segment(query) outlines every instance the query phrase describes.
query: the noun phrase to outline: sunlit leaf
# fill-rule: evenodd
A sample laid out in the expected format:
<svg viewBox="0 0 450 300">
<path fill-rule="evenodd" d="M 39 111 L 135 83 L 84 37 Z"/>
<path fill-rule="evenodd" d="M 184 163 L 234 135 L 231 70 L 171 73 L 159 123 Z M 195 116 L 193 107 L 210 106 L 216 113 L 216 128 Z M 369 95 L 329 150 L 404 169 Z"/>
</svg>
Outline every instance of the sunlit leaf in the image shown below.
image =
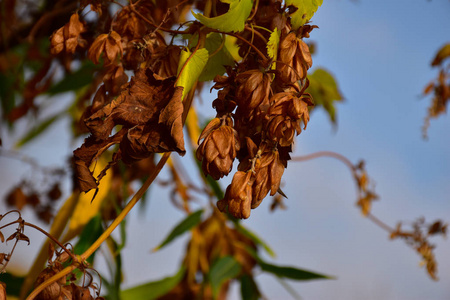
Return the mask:
<svg viewBox="0 0 450 300">
<path fill-rule="evenodd" d="M 184 87 L 182 95 L 182 100 L 192 88 L 202 72 L 208 60 L 209 55 L 207 50 L 205 48 L 201 48 L 193 53 L 186 49 L 181 52 L 180 57 L 178 68 L 178 77 L 176 82 L 176 86 L 180 86 Z"/>
<path fill-rule="evenodd" d="M 21 147 L 27 143 L 31 141 L 42 133 L 51 125 L 61 117 L 64 115 L 60 113 L 55 115 L 44 120 L 35 126 L 33 126 L 29 132 L 16 143 L 17 148 Z"/>
<path fill-rule="evenodd" d="M 239 273 L 241 269 L 241 266 L 237 260 L 231 256 L 226 256 L 221 258 L 214 262 L 214 263 L 211 267 L 209 274 L 209 278 L 213 292 L 214 297 L 216 297 L 219 291 L 222 284 L 227 280 L 236 277 Z"/>
<path fill-rule="evenodd" d="M 186 218 L 173 228 L 173 229 L 160 245 L 154 248 L 153 251 L 157 251 L 170 243 L 175 239 L 189 230 L 201 222 L 201 216 L 203 212 L 203 210 L 199 210 L 195 212 L 186 217 Z"/>
<path fill-rule="evenodd" d="M 180 282 L 186 272 L 183 266 L 177 274 L 171 277 L 167 277 L 161 280 L 148 283 L 131 288 L 121 292 L 121 300 L 149 299 L 147 300 L 155 299 L 161 296 L 166 294 L 176 286 Z"/>
<path fill-rule="evenodd" d="M 342 101 L 343 99 L 338 87 L 337 83 L 332 75 L 327 71 L 321 68 L 314 70 L 316 71 L 308 76 L 309 82 L 309 86 L 307 90 L 313 97 L 316 106 L 322 106 L 327 112 L 332 122 L 336 124 L 336 114 L 335 101 Z"/>
<path fill-rule="evenodd" d="M 286 5 L 289 6 L 291 5 L 296 7 L 297 9 L 294 13 L 290 14 L 292 27 L 295 31 L 297 29 L 311 19 L 315 12 L 317 11 L 318 7 L 322 5 L 323 0 L 286 0 Z"/>
<path fill-rule="evenodd" d="M 245 22 L 249 16 L 252 9 L 253 4 L 253 0 L 228 0 L 226 1 L 222 0 L 222 1 L 230 4 L 229 10 L 225 14 L 215 17 L 209 18 L 199 13 L 192 12 L 193 16 L 205 26 L 225 32 L 239 32 L 243 31 L 245 26 Z"/>
<path fill-rule="evenodd" d="M 233 36 L 227 35 L 225 37 L 225 46 L 230 54 L 233 58 L 234 60 L 238 62 L 238 61 L 242 60 L 242 58 L 239 54 L 239 50 L 240 48 L 237 44 L 237 38 Z"/>
<path fill-rule="evenodd" d="M 273 32 L 271 34 L 269 38 L 269 40 L 267 44 L 267 52 L 269 57 L 274 61 L 278 60 L 277 59 L 277 55 L 280 38 L 280 33 L 281 33 L 276 27 Z M 272 67 L 274 70 L 276 67 L 275 62 Z"/>
</svg>

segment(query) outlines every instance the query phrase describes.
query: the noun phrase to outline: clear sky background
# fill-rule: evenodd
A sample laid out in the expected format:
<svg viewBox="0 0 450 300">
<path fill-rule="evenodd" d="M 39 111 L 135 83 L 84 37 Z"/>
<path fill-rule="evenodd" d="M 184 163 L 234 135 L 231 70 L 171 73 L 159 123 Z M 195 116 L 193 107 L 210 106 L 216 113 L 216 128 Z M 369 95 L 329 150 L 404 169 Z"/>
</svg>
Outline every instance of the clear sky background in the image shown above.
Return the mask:
<svg viewBox="0 0 450 300">
<path fill-rule="evenodd" d="M 424 86 L 438 74 L 429 65 L 437 50 L 450 39 L 450 0 L 390 0 L 368 1 L 326 0 L 311 21 L 321 27 L 311 32 L 311 40 L 317 44 L 317 53 L 314 57 L 314 67 L 324 67 L 334 74 L 346 101 L 338 106 L 338 129 L 334 130 L 323 111 L 315 111 L 306 130 L 297 139 L 295 155 L 305 155 L 316 151 L 329 150 L 343 154 L 354 162 L 364 158 L 369 175 L 376 183 L 376 190 L 381 199 L 373 205 L 373 213 L 392 227 L 399 221 L 413 221 L 423 216 L 430 222 L 438 218 L 450 222 L 450 143 L 447 132 L 450 127 L 450 118 L 445 115 L 431 122 L 428 141 L 422 139 L 421 130 L 430 100 L 420 98 Z M 401 241 L 390 241 L 387 233 L 364 218 L 354 204 L 356 199 L 354 182 L 347 168 L 341 162 L 328 158 L 323 158 L 312 161 L 299 163 L 291 162 L 283 177 L 288 209 L 269 213 L 270 198 L 266 199 L 244 224 L 262 237 L 278 254 L 273 263 L 291 265 L 335 276 L 336 280 L 289 283 L 303 299 L 437 299 L 450 299 L 450 243 L 439 238 L 435 240 L 440 282 L 433 282 L 419 265 L 420 257 Z M 134 210 L 128 218 L 128 245 L 123 253 L 125 277 L 124 288 L 174 274 L 181 260 L 187 237 L 180 239 L 158 253 L 149 253 L 184 216 L 170 204 L 167 190 L 152 188 L 145 211 Z M 62 120 L 54 126 L 41 138 L 24 149 L 26 154 L 39 159 L 42 165 L 61 165 L 79 144 L 71 142 L 66 133 L 69 127 L 68 120 Z M 28 170 L 20 163 L 0 157 L 0 196 Z M 33 245 L 19 247 L 10 266 L 24 270 L 28 268 L 43 238 L 29 231 Z M 290 294 L 271 276 L 262 274 L 257 277 L 263 292 L 268 299 L 291 299 Z M 210 104 L 216 95 L 202 94 L 205 109 L 201 113 L 206 117 L 214 116 Z M 20 130 L 10 135 L 2 128 L 2 137 L 5 148 L 12 147 L 14 138 L 24 133 Z M 234 285 L 231 299 L 238 297 L 238 288 Z M 66 105 L 70 100 L 60 99 L 58 105 Z M 1 202 L 0 211 L 7 210 Z M 164 170 L 161 177 L 168 178 Z M 25 218 L 32 216 L 25 211 Z M 187 162 L 187 169 L 193 163 Z"/>
</svg>

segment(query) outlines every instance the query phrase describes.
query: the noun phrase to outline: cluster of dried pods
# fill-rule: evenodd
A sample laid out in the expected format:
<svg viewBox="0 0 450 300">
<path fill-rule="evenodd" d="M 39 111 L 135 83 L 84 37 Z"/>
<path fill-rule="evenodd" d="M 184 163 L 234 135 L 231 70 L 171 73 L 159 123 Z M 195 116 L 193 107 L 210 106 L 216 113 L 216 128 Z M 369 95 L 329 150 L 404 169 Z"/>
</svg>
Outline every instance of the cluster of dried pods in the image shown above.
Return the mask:
<svg viewBox="0 0 450 300">
<path fill-rule="evenodd" d="M 237 43 L 242 59 L 226 67 L 226 76 L 219 74 L 215 76 L 213 88 L 219 90 L 217 99 L 212 103 L 218 114 L 206 127 L 200 135 L 197 158 L 202 161 L 203 172 L 217 180 L 230 173 L 235 159 L 240 161 L 231 184 L 226 190 L 225 197 L 217 203 L 219 209 L 230 213 L 237 218 L 249 218 L 251 208 L 256 208 L 268 194 L 273 195 L 279 191 L 280 181 L 288 160 L 295 137 L 309 121 L 309 107 L 313 106 L 312 97 L 305 91 L 308 86 L 307 71 L 313 64 L 308 46 L 303 40 L 316 26 L 304 25 L 293 31 L 290 19 L 281 1 L 260 1 L 257 13 L 246 21 L 246 30 L 240 33 Z M 128 164 L 138 161 L 155 153 L 175 151 L 181 154 L 185 153 L 183 133 L 183 86 L 176 86 L 180 55 L 183 47 L 167 42 L 162 30 L 157 30 L 151 25 L 158 22 L 168 29 L 178 21 L 177 15 L 192 4 L 201 8 L 205 1 L 181 1 L 159 21 L 153 12 L 154 4 L 150 1 L 140 1 L 122 7 L 110 22 L 110 32 L 96 35 L 88 48 L 87 57 L 96 64 L 103 62 L 101 84 L 96 92 L 91 105 L 83 111 L 84 126 L 91 134 L 80 148 L 74 151 L 74 165 L 78 186 L 84 192 L 98 187 L 99 181 L 110 166 L 121 160 Z M 89 44 L 84 37 L 89 28 L 75 13 L 69 23 L 55 32 L 51 39 L 51 52 L 55 55 L 67 55 L 86 48 Z M 110 147 L 118 144 L 119 148 L 113 156 L 112 161 L 98 177 L 94 178 L 88 166 Z M 201 46 L 201 37 L 218 31 L 194 22 L 184 31 L 165 30 L 172 34 L 184 34 L 194 36 L 198 39 L 194 52 Z M 278 38 L 275 54 L 269 55 L 268 44 L 274 31 Z M 216 14 L 226 12 L 227 4 L 217 2 Z M 128 83 L 127 69 L 133 71 L 134 75 Z M 102 6 L 90 6 L 101 14 Z"/>
</svg>

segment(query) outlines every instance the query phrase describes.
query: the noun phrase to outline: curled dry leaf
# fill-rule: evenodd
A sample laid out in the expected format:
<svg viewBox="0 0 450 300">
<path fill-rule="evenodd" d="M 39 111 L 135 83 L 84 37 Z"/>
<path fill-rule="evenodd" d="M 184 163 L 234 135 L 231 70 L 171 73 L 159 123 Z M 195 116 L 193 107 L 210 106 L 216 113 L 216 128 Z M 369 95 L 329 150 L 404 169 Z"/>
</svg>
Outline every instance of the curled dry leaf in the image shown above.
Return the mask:
<svg viewBox="0 0 450 300">
<path fill-rule="evenodd" d="M 77 46 L 86 47 L 87 42 L 80 37 L 82 33 L 86 31 L 84 24 L 80 21 L 78 13 L 74 13 L 71 17 L 69 23 L 57 30 L 50 38 L 51 42 L 51 46 L 50 50 L 51 54 L 55 55 L 61 53 L 63 50 L 64 52 L 74 54 Z"/>
<path fill-rule="evenodd" d="M 182 119 L 183 107 L 181 96 L 183 88 L 174 86 L 175 78 L 163 79 L 148 69 L 138 71 L 128 84 L 118 97 L 85 120 L 87 126 L 92 134 L 80 148 L 74 151 L 74 159 L 77 181 L 81 190 L 86 191 L 97 187 L 97 181 L 104 175 L 104 171 L 96 181 L 89 169 L 90 164 L 107 149 L 114 144 L 120 144 L 120 148 L 113 158 L 113 163 L 121 158 L 127 164 L 147 157 L 154 153 L 175 151 L 183 155 L 185 154 Z M 118 125 L 122 127 L 118 132 L 111 136 L 113 128 Z"/>
<path fill-rule="evenodd" d="M 121 41 L 121 37 L 116 31 L 112 31 L 108 34 L 101 34 L 95 39 L 88 52 L 88 58 L 96 64 L 99 64 L 101 55 L 104 54 L 103 56 L 104 64 L 107 65 L 112 64 L 116 62 L 117 58 L 123 54 L 123 49 Z"/>
</svg>

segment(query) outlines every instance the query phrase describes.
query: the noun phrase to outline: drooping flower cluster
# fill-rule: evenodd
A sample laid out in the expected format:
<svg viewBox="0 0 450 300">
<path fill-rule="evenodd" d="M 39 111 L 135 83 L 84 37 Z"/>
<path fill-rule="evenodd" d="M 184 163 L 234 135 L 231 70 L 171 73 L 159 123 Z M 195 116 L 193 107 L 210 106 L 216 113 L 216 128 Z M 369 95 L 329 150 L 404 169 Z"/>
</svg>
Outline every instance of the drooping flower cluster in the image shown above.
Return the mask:
<svg viewBox="0 0 450 300">
<path fill-rule="evenodd" d="M 237 218 L 248 218 L 252 209 L 258 207 L 267 194 L 274 195 L 279 192 L 281 178 L 286 167 L 295 137 L 306 127 L 309 120 L 309 107 L 313 105 L 312 97 L 305 92 L 308 85 L 306 77 L 307 71 L 313 64 L 308 46 L 301 38 L 309 36 L 309 32 L 315 27 L 306 25 L 292 32 L 289 23 L 282 16 L 278 16 L 278 21 L 266 26 L 281 33 L 277 56 L 278 60 L 267 63 L 256 60 L 250 55 L 233 69 L 227 69 L 228 76 L 216 76 L 213 88 L 218 89 L 218 97 L 213 104 L 217 112 L 217 117 L 208 124 L 201 135 L 201 142 L 197 151 L 197 158 L 202 161 L 202 170 L 216 179 L 229 174 L 235 157 L 239 160 L 238 171 L 234 174 L 231 184 L 227 187 L 224 198 L 217 203 L 219 210 L 228 212 Z"/>
</svg>

